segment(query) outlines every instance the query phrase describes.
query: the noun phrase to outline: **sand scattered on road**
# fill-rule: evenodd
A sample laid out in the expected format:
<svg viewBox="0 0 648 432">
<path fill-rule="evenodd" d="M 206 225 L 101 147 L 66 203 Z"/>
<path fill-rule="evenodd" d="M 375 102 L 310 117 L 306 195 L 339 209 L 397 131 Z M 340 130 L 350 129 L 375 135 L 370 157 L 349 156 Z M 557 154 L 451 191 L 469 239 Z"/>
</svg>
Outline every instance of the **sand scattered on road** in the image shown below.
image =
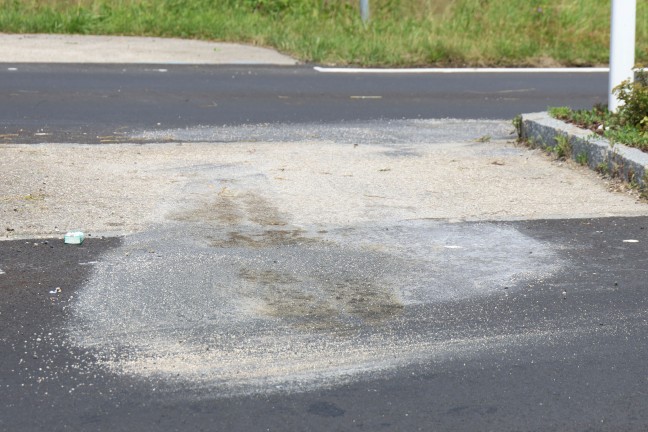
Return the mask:
<svg viewBox="0 0 648 432">
<path fill-rule="evenodd" d="M 360 145 L 325 142 L 241 143 L 219 144 L 208 143 L 125 145 L 0 145 L 0 202 L 1 236 L 8 239 L 59 235 L 69 229 L 81 229 L 94 235 L 121 235 L 141 231 L 150 223 L 160 221 L 180 201 L 212 203 L 223 194 L 245 194 L 250 188 L 265 200 L 300 224 L 341 224 L 375 220 L 443 219 L 454 220 L 502 220 L 646 215 L 648 207 L 629 194 L 608 192 L 606 183 L 588 170 L 549 161 L 539 150 L 530 150 L 502 140 L 483 143 L 471 142 L 444 144 L 415 143 Z"/>
<path fill-rule="evenodd" d="M 324 140 L 272 142 L 193 143 L 80 145 L 0 145 L 0 216 L 3 239 L 62 235 L 67 229 L 80 229 L 91 235 L 127 235 L 122 245 L 103 256 L 71 307 L 70 341 L 79 348 L 92 350 L 109 370 L 147 379 L 157 378 L 176 387 L 223 395 L 299 389 L 338 384 L 370 372 L 385 371 L 411 362 L 429 361 L 497 348 L 507 343 L 540 343 L 552 329 L 520 330 L 518 323 L 496 335 L 479 325 L 453 334 L 443 333 L 448 326 L 461 327 L 464 315 L 474 320 L 490 298 L 505 303 L 507 293 L 538 284 L 570 262 L 557 245 L 544 244 L 500 221 L 535 219 L 646 215 L 648 207 L 629 194 L 608 192 L 606 182 L 588 170 L 548 160 L 543 154 L 503 139 L 484 139 L 490 127 L 497 138 L 505 122 L 462 122 L 461 140 L 438 141 L 434 134 L 456 137 L 456 124 L 417 122 L 417 129 L 432 131 L 428 142 L 423 131 L 412 140 L 393 134 L 382 140 Z"/>
</svg>

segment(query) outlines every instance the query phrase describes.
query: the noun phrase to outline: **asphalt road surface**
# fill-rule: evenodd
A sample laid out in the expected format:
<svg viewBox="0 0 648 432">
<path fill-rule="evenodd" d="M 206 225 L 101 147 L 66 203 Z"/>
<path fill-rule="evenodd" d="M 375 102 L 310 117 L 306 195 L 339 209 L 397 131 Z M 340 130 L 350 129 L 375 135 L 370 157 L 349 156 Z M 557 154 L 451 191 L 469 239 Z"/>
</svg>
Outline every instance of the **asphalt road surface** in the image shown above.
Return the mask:
<svg viewBox="0 0 648 432">
<path fill-rule="evenodd" d="M 554 259 L 568 264 L 542 280 L 525 280 L 523 285 L 499 285 L 489 296 L 427 304 L 392 331 L 394 340 L 422 337 L 428 341 L 421 358 L 397 369 L 366 371 L 366 376 L 331 386 L 229 394 L 227 384 L 219 390 L 176 386 L 161 378 L 142 380 L 96 368 L 97 354 L 65 344 L 74 298 L 80 295 L 80 283 L 91 279 L 92 263 L 123 246 L 122 239 L 92 239 L 80 247 L 66 247 L 58 242 L 5 241 L 1 245 L 0 259 L 3 264 L 0 336 L 3 343 L 0 369 L 2 388 L 0 428 L 7 431 L 24 430 L 345 430 L 640 431 L 648 426 L 646 356 L 648 343 L 645 271 L 648 218 L 585 219 L 498 223 L 496 227 L 512 228 L 537 241 L 560 245 L 562 249 Z M 111 303 L 121 293 L 105 291 L 96 300 Z M 394 358 L 404 354 L 400 348 L 392 352 Z M 61 293 L 48 293 L 56 287 L 61 287 Z"/>
<path fill-rule="evenodd" d="M 548 106 L 570 105 L 574 108 L 583 108 L 607 101 L 607 73 L 538 73 L 477 74 L 465 73 L 408 75 L 390 74 L 331 74 L 318 72 L 309 67 L 191 66 L 169 65 L 52 65 L 18 64 L 0 68 L 0 132 L 5 142 L 117 142 L 133 140 L 132 135 L 145 130 L 163 131 L 186 127 L 276 123 L 344 123 L 375 120 L 447 118 L 476 119 L 511 119 L 517 114 L 547 110 Z"/>
<path fill-rule="evenodd" d="M 6 239 L 0 242 L 0 430 L 164 430 L 265 431 L 269 430 L 644 431 L 648 428 L 648 307 L 646 278 L 648 215 L 633 195 L 606 191 L 601 179 L 584 170 L 550 161 L 538 152 L 512 143 L 508 121 L 440 122 L 428 119 L 449 117 L 504 119 L 551 105 L 587 106 L 604 99 L 605 75 L 500 75 L 360 76 L 322 75 L 308 68 L 192 67 L 100 66 L 18 65 L 0 72 L 0 116 L 4 133 L 0 202 Z M 54 233 L 71 216 L 93 230 L 122 229 L 122 235 L 92 235 L 80 246 L 65 245 Z M 38 142 L 103 143 L 112 145 L 31 145 Z M 124 140 L 145 145 L 113 145 Z"/>
</svg>

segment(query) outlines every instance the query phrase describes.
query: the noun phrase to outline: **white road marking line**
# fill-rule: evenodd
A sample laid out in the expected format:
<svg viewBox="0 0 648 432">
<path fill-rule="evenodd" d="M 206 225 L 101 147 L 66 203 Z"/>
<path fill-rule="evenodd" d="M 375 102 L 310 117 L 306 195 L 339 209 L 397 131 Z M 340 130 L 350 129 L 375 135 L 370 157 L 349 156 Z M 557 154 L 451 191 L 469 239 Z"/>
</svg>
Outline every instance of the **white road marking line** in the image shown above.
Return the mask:
<svg viewBox="0 0 648 432">
<path fill-rule="evenodd" d="M 313 70 L 323 73 L 338 73 L 361 74 L 437 74 L 460 73 L 608 73 L 610 68 L 511 68 L 405 68 L 401 69 L 363 68 L 331 68 L 315 66 Z"/>
</svg>

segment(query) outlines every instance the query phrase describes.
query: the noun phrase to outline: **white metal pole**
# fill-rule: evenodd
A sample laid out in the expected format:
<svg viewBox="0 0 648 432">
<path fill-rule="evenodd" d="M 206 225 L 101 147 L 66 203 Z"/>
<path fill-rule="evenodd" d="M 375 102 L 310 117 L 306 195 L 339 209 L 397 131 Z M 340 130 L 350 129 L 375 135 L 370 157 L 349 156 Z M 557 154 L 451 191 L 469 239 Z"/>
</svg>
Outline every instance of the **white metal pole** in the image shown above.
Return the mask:
<svg viewBox="0 0 648 432">
<path fill-rule="evenodd" d="M 360 0 L 360 8 L 361 18 L 364 23 L 367 23 L 369 19 L 369 0 Z"/>
<path fill-rule="evenodd" d="M 636 6 L 636 0 L 612 0 L 611 23 L 610 58 L 609 89 L 608 108 L 612 111 L 617 111 L 620 101 L 613 95 L 612 90 L 624 81 L 634 79 L 633 70 L 635 59 Z"/>
</svg>

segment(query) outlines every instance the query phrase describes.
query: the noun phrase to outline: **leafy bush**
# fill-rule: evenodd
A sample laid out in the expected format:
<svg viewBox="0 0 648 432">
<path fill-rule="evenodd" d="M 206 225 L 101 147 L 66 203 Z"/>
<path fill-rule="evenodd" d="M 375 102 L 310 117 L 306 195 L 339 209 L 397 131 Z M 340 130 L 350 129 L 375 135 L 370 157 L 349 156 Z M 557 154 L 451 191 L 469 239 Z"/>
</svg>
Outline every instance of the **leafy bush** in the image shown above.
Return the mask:
<svg viewBox="0 0 648 432">
<path fill-rule="evenodd" d="M 634 127 L 642 131 L 642 133 L 648 136 L 648 86 L 646 83 L 646 73 L 641 70 L 637 70 L 637 80 L 633 82 L 625 81 L 614 89 L 614 91 L 619 100 L 623 102 L 614 118 L 620 126 L 627 126 Z"/>
</svg>

